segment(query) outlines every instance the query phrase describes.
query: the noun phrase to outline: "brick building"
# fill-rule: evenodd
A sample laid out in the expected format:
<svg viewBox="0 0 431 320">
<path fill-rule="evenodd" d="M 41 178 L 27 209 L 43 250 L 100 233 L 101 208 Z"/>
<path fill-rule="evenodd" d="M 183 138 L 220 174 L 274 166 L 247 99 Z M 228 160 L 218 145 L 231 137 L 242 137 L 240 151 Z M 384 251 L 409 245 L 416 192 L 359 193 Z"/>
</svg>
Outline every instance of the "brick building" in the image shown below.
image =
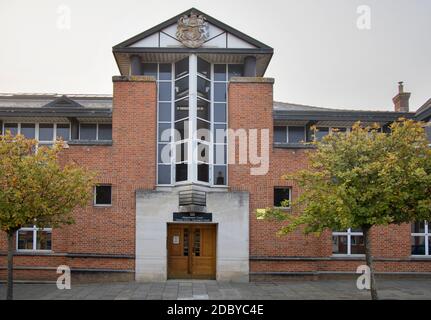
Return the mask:
<svg viewBox="0 0 431 320">
<path fill-rule="evenodd" d="M 335 128 L 345 132 L 358 120 L 368 124 L 378 123 L 384 128 L 401 116 L 426 121 L 431 119 L 431 99 L 415 113 L 409 111 L 409 93 L 404 92 L 402 82 L 394 99 L 394 112 L 339 110 L 272 101 L 274 79 L 263 77 L 273 54 L 272 48 L 195 9 L 191 9 L 112 48 L 121 75 L 113 77 L 113 96 L 90 95 L 1 94 L 0 99 L 0 129 L 38 139 L 40 144 L 52 144 L 58 136 L 68 142 L 60 161 L 73 161 L 98 172 L 98 184 L 94 188 L 94 199 L 87 207 L 74 211 L 76 224 L 60 228 L 39 230 L 31 226 L 21 229 L 16 236 L 15 278 L 30 280 L 55 279 L 57 266 L 69 265 L 74 276 L 88 279 L 158 281 L 170 278 L 196 278 L 241 281 L 266 277 L 336 275 L 353 273 L 364 260 L 362 230 L 328 231 L 318 238 L 297 233 L 281 238 L 275 236 L 280 224 L 256 219 L 256 209 L 280 205 L 282 200 L 296 198 L 300 191 L 292 182 L 283 180 L 281 176 L 307 166 L 307 141 L 328 134 Z M 423 222 L 412 225 L 375 228 L 372 235 L 377 271 L 389 274 L 431 274 L 431 227 Z M 6 235 L 0 237 L 0 279 L 6 276 Z M 315 138 L 311 133 L 310 126 L 317 126 L 319 130 Z"/>
</svg>

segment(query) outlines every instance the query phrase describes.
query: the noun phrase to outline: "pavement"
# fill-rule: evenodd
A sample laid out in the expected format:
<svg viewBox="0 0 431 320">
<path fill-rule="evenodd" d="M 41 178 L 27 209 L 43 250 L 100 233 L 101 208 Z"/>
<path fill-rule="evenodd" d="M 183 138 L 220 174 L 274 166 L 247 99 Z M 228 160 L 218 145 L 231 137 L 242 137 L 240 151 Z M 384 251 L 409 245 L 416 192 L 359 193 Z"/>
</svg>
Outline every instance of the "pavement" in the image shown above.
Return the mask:
<svg viewBox="0 0 431 320">
<path fill-rule="evenodd" d="M 72 284 L 71 290 L 58 290 L 56 284 L 14 284 L 14 299 L 19 300 L 124 300 L 359 300 L 371 299 L 368 291 L 361 291 L 356 288 L 356 282 L 352 280 L 329 280 L 309 281 L 265 282 L 238 283 L 209 281 L 176 281 L 171 280 L 161 283 L 139 283 L 135 282 L 121 283 Z M 431 279 L 401 279 L 399 280 L 378 280 L 379 295 L 381 299 L 396 300 L 431 300 Z M 6 294 L 5 283 L 0 283 L 0 299 L 4 299 Z"/>
</svg>

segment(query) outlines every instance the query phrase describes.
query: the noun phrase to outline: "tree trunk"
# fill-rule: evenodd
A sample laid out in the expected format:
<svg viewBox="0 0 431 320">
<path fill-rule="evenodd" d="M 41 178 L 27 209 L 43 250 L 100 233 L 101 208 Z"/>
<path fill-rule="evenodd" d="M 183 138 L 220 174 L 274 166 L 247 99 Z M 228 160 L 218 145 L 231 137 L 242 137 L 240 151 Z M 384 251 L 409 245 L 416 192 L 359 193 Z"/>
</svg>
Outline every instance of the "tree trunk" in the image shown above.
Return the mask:
<svg viewBox="0 0 431 320">
<path fill-rule="evenodd" d="M 7 269 L 8 267 L 7 278 L 7 295 L 6 299 L 9 300 L 13 300 L 13 256 L 15 248 L 14 243 L 14 232 L 8 232 L 8 257 L 7 262 L 8 264 Z"/>
<path fill-rule="evenodd" d="M 378 300 L 378 296 L 375 278 L 374 271 L 373 259 L 372 254 L 371 235 L 370 234 L 371 227 L 367 226 L 369 227 L 363 227 L 364 243 L 366 259 L 366 263 L 367 265 L 370 269 L 370 286 L 371 296 L 372 300 Z"/>
</svg>

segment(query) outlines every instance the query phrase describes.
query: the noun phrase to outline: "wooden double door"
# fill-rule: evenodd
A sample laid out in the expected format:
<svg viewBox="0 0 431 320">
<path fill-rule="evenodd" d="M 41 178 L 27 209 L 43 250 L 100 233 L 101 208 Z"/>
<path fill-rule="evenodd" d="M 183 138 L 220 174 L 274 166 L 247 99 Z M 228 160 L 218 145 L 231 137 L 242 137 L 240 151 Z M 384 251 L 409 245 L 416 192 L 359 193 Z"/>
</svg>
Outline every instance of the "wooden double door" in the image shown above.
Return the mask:
<svg viewBox="0 0 431 320">
<path fill-rule="evenodd" d="M 216 225 L 210 224 L 168 224 L 168 237 L 167 241 L 168 259 L 168 279 L 216 279 Z"/>
</svg>

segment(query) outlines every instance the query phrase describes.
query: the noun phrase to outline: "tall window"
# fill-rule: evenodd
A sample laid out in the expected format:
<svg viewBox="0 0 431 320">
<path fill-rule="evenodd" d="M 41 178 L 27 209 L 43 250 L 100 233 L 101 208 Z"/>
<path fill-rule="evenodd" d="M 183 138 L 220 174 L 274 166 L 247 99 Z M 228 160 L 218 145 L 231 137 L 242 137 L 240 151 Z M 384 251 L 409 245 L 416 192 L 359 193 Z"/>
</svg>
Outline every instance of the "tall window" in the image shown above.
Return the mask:
<svg viewBox="0 0 431 320">
<path fill-rule="evenodd" d="M 45 228 L 41 229 L 34 226 L 30 226 L 28 227 L 24 227 L 17 231 L 17 250 L 45 251 L 48 251 L 52 249 L 52 228 Z"/>
<path fill-rule="evenodd" d="M 411 254 L 414 255 L 431 256 L 431 225 L 427 222 L 416 222 L 411 225 L 411 237 L 412 241 L 411 244 Z"/>
<path fill-rule="evenodd" d="M 158 149 L 157 184 L 162 185 L 171 185 L 176 183 L 197 182 L 210 185 L 227 185 L 227 140 L 226 136 L 227 124 L 227 83 L 231 76 L 242 76 L 242 65 L 211 64 L 210 62 L 195 55 L 190 56 L 170 64 L 150 64 L 144 63 L 144 74 L 155 76 L 158 83 Z"/>
<path fill-rule="evenodd" d="M 333 232 L 332 237 L 333 243 L 332 247 L 332 251 L 334 255 L 346 255 L 365 254 L 364 240 L 363 233 L 361 229 L 349 229 L 346 231 L 339 231 Z"/>
</svg>

